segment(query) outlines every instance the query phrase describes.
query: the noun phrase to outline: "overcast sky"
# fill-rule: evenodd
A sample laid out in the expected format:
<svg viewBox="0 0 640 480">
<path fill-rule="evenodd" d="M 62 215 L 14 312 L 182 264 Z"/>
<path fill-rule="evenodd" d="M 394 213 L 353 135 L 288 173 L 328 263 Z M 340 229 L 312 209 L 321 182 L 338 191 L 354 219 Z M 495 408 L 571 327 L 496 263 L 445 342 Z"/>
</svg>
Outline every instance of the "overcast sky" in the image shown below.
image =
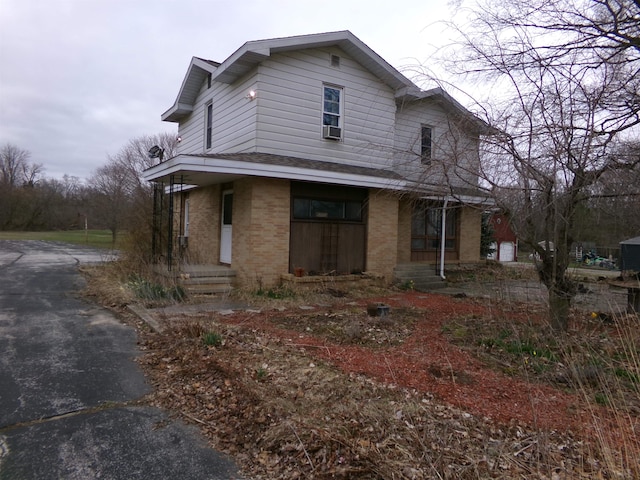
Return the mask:
<svg viewBox="0 0 640 480">
<path fill-rule="evenodd" d="M 85 179 L 132 139 L 144 135 L 177 131 L 177 125 L 160 121 L 160 115 L 173 104 L 192 55 L 222 62 L 246 41 L 340 30 L 349 30 L 396 68 L 411 77 L 409 67 L 425 61 L 433 54 L 434 46 L 447 42 L 448 34 L 437 20 L 450 19 L 451 11 L 446 0 L 338 0 L 332 1 L 283 0 L 0 0 L 0 146 L 10 143 L 30 152 L 32 162 L 43 164 L 45 177 L 60 178 L 65 174 Z"/>
</svg>

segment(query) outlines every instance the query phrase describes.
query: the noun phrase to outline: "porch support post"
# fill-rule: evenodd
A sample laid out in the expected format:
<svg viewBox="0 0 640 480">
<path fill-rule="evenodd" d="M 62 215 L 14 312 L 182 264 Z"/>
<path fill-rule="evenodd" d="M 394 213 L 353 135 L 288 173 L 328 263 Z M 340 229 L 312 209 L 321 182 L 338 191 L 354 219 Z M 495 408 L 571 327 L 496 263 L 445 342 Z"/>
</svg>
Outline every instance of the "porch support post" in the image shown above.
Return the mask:
<svg viewBox="0 0 640 480">
<path fill-rule="evenodd" d="M 446 220 L 448 201 L 448 197 L 444 197 L 444 201 L 442 210 L 441 221 L 441 235 L 440 258 L 440 277 L 444 280 L 446 279 L 445 274 L 445 257 L 446 235 Z"/>
<path fill-rule="evenodd" d="M 175 180 L 174 175 L 170 176 L 169 188 L 168 215 L 169 213 L 168 224 L 167 254 L 167 265 L 168 271 L 172 271 L 172 263 L 173 241 L 173 236 L 174 198 L 174 184 Z"/>
</svg>

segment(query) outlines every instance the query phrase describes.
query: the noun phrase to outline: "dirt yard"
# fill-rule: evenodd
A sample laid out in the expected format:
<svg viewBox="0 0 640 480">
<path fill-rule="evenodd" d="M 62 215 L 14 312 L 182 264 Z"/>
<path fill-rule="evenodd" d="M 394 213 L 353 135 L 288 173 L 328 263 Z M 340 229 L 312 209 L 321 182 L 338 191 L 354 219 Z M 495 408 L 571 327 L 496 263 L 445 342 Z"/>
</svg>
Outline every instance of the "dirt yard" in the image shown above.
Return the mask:
<svg viewBox="0 0 640 480">
<path fill-rule="evenodd" d="M 198 425 L 214 446 L 231 454 L 251 479 L 283 479 L 572 478 L 637 478 L 640 472 L 638 355 L 640 351 L 636 316 L 599 317 L 584 309 L 573 311 L 570 333 L 560 336 L 548 330 L 541 303 L 404 291 L 339 292 L 332 289 L 305 296 L 277 290 L 266 296 L 244 296 L 253 307 L 229 311 L 204 311 L 196 307 L 150 310 L 163 329 L 159 334 L 122 308 L 128 300 L 98 289 L 106 282 L 90 281 L 90 291 L 138 328 L 142 354 L 140 362 L 156 390 L 144 402 L 168 409 L 185 421 Z M 390 307 L 389 316 L 368 316 L 367 305 L 382 304 Z"/>
</svg>

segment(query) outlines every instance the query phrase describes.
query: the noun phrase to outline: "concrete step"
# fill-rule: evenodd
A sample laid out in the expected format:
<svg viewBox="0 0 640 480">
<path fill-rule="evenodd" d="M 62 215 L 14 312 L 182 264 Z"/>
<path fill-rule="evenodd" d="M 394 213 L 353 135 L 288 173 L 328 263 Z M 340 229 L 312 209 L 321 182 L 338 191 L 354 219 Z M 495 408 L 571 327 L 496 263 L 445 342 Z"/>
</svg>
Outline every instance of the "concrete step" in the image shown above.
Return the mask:
<svg viewBox="0 0 640 480">
<path fill-rule="evenodd" d="M 220 284 L 216 285 L 210 284 L 201 284 L 199 285 L 185 285 L 185 288 L 188 294 L 193 295 L 213 295 L 211 296 L 225 295 L 230 293 L 233 291 L 233 287 L 228 284 Z"/>
<path fill-rule="evenodd" d="M 413 282 L 413 288 L 418 291 L 429 291 L 447 287 L 447 283 L 438 274 L 434 265 L 424 264 L 399 264 L 394 270 L 394 277 L 397 282 L 404 285 L 408 282 Z"/>
<path fill-rule="evenodd" d="M 427 264 L 398 264 L 393 270 L 400 273 L 430 273 L 435 275 L 437 274 L 437 270 L 436 266 Z"/>
<path fill-rule="evenodd" d="M 179 269 L 181 276 L 190 278 L 209 277 L 236 277 L 236 272 L 228 267 L 211 265 L 182 265 Z"/>
<path fill-rule="evenodd" d="M 189 285 L 222 284 L 229 284 L 233 283 L 235 277 L 219 276 L 204 276 L 200 277 L 181 277 L 179 282 L 183 285 Z"/>
<path fill-rule="evenodd" d="M 439 278 L 438 280 L 427 282 L 414 281 L 414 290 L 424 292 L 426 292 L 445 288 L 448 286 L 447 282 Z"/>
<path fill-rule="evenodd" d="M 181 265 L 178 280 L 188 293 L 194 295 L 213 295 L 213 296 L 229 294 L 233 289 L 233 285 L 235 281 L 236 272 L 228 267 L 215 265 L 186 265 Z"/>
</svg>

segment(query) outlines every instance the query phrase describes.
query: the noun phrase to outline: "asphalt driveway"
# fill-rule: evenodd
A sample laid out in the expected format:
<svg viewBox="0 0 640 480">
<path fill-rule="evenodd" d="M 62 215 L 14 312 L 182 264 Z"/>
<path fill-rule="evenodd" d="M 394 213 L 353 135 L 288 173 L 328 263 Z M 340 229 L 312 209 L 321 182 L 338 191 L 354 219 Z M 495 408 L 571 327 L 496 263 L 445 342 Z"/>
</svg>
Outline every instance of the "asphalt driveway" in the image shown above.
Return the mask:
<svg viewBox="0 0 640 480">
<path fill-rule="evenodd" d="M 82 299 L 77 293 L 84 285 L 77 265 L 108 260 L 103 252 L 79 246 L 39 241 L 0 241 L 0 480 L 95 479 L 240 479 L 234 464 L 221 454 L 210 449 L 195 429 L 172 419 L 163 411 L 145 406 L 138 401 L 150 390 L 134 359 L 138 353 L 134 329 L 122 324 L 109 312 Z"/>
</svg>

